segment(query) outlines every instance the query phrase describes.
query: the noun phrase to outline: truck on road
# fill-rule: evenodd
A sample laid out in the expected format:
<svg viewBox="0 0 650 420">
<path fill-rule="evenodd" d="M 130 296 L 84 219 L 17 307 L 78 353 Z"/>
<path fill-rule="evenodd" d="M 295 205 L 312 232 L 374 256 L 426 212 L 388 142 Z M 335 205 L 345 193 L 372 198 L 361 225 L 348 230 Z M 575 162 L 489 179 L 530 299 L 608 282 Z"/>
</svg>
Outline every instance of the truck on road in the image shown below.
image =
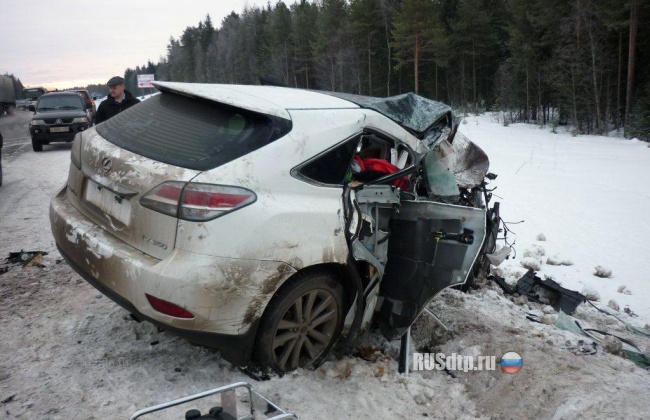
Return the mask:
<svg viewBox="0 0 650 420">
<path fill-rule="evenodd" d="M 15 92 L 14 82 L 13 77 L 10 76 L 0 75 L 0 115 L 10 108 L 15 106 L 16 99 Z"/>
<path fill-rule="evenodd" d="M 38 86 L 40 87 L 33 87 L 25 88 L 23 91 L 24 97 L 30 101 L 30 105 L 36 106 L 36 104 L 41 95 L 48 93 L 48 90 L 43 87 Z"/>
</svg>

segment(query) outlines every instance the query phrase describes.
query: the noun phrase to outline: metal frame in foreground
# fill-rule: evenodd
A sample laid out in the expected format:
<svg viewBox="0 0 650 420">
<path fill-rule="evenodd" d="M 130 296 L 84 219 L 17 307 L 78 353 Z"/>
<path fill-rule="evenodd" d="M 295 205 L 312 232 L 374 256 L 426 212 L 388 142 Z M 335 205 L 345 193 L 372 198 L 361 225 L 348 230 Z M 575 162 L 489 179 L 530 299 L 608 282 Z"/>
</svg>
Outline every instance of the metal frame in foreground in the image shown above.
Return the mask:
<svg viewBox="0 0 650 420">
<path fill-rule="evenodd" d="M 144 415 L 148 414 L 206 397 L 217 394 L 221 394 L 228 391 L 233 391 L 239 388 L 245 388 L 248 390 L 250 407 L 250 413 L 242 417 L 238 417 L 238 420 L 250 420 L 254 419 L 255 411 L 253 397 L 260 399 L 273 409 L 280 414 L 268 418 L 267 420 L 292 419 L 299 419 L 294 413 L 288 413 L 260 394 L 253 390 L 252 386 L 247 382 L 238 382 L 232 384 L 206 391 L 178 399 L 140 410 L 133 414 L 129 420 L 135 420 Z"/>
</svg>

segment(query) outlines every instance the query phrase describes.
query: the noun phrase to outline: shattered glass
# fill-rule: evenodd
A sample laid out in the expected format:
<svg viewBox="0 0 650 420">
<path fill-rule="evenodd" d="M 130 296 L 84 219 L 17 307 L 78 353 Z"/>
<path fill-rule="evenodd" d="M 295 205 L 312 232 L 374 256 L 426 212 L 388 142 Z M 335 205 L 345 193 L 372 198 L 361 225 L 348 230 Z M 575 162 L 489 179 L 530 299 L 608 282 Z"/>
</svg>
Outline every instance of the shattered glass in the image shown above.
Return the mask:
<svg viewBox="0 0 650 420">
<path fill-rule="evenodd" d="M 424 98 L 413 93 L 409 93 L 385 98 L 381 98 L 357 95 L 335 92 L 321 92 L 355 103 L 361 107 L 374 110 L 394 121 L 420 136 L 424 134 L 426 130 L 448 113 L 451 113 L 451 108 L 447 105 L 443 103 Z"/>
</svg>

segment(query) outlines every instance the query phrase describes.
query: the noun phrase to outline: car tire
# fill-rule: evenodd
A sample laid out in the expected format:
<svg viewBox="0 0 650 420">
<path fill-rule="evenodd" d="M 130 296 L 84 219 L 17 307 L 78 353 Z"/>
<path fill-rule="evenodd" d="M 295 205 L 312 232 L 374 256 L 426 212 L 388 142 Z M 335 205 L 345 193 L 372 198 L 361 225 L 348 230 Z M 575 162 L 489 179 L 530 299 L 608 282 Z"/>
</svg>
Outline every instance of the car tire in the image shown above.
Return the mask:
<svg viewBox="0 0 650 420">
<path fill-rule="evenodd" d="M 43 149 L 43 145 L 40 141 L 33 138 L 32 139 L 32 147 L 34 152 L 41 152 Z"/>
<path fill-rule="evenodd" d="M 263 370 L 272 370 L 280 374 L 299 368 L 306 368 L 318 366 L 336 342 L 341 332 L 344 319 L 344 291 L 342 286 L 333 275 L 325 272 L 316 272 L 296 277 L 280 289 L 267 306 L 261 321 L 257 336 L 254 358 Z"/>
</svg>

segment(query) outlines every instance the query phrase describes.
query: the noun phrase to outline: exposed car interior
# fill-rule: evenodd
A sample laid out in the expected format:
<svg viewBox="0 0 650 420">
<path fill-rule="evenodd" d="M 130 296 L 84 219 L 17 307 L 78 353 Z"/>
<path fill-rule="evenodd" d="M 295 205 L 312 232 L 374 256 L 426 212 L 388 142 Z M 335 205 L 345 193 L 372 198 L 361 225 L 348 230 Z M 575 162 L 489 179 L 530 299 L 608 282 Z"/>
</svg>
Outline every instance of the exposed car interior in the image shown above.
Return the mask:
<svg viewBox="0 0 650 420">
<path fill-rule="evenodd" d="M 398 338 L 410 326 L 433 296 L 448 286 L 464 283 L 475 270 L 480 252 L 493 252 L 494 243 L 483 239 L 495 236 L 487 233 L 486 209 L 488 197 L 483 195 L 488 165 L 487 156 L 478 148 L 461 136 L 454 145 L 451 126 L 435 129 L 436 136 L 426 138 L 434 144 L 426 154 L 419 155 L 406 145 L 392 140 L 378 133 L 365 132 L 353 140 L 357 145 L 344 180 L 345 188 L 344 201 L 347 205 L 348 237 L 353 255 L 358 264 L 363 286 L 366 312 L 362 318 L 366 322 L 374 317 L 386 337 Z"/>
</svg>

